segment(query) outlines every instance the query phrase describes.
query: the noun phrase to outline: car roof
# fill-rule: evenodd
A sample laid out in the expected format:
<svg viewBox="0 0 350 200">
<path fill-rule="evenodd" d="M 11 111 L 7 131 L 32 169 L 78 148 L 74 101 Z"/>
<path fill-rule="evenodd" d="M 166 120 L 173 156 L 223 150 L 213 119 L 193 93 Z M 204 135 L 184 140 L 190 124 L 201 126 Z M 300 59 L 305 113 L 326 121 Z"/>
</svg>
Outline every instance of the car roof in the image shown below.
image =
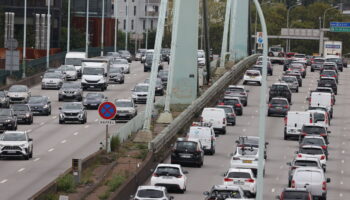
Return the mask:
<svg viewBox="0 0 350 200">
<path fill-rule="evenodd" d="M 294 161 L 298 161 L 302 160 L 309 161 L 314 161 L 319 162 L 319 159 L 315 157 L 300 157 L 296 156 L 294 159 Z"/>
<path fill-rule="evenodd" d="M 156 166 L 158 167 L 172 167 L 181 168 L 181 165 L 177 164 L 171 164 L 161 163 Z"/>
<path fill-rule="evenodd" d="M 231 105 L 217 105 L 216 108 L 224 108 L 222 107 L 232 108 L 233 110 L 233 106 Z"/>
<path fill-rule="evenodd" d="M 327 72 L 335 72 L 336 74 L 336 71 L 334 70 L 324 70 L 320 73 Z"/>
<path fill-rule="evenodd" d="M 19 133 L 26 134 L 26 131 L 6 131 L 2 134 L 10 134 Z"/>
<path fill-rule="evenodd" d="M 139 185 L 138 190 L 143 189 L 151 189 L 164 191 L 167 189 L 165 187 L 161 186 L 157 186 L 143 185 L 144 186 L 140 186 Z"/>
<path fill-rule="evenodd" d="M 139 83 L 135 86 L 149 86 L 149 84 L 147 83 Z"/>
<path fill-rule="evenodd" d="M 287 78 L 291 77 L 289 78 L 295 78 L 296 80 L 296 77 L 294 76 L 290 76 L 289 74 L 287 75 L 282 76 L 282 78 L 285 77 L 289 77 Z"/>
<path fill-rule="evenodd" d="M 279 100 L 283 100 L 288 101 L 286 98 L 280 97 L 274 97 L 270 100 L 275 100 L 273 99 Z"/>
<path fill-rule="evenodd" d="M 283 82 L 277 82 L 272 84 L 273 85 L 283 85 L 288 86 L 288 84 Z"/>
</svg>

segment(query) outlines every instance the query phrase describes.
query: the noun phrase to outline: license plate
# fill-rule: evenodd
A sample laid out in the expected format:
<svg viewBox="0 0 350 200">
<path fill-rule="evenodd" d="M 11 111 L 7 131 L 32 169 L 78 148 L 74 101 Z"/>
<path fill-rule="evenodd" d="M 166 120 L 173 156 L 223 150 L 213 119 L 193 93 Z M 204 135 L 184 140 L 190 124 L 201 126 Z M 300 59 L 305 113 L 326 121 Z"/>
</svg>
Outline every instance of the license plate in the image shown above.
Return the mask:
<svg viewBox="0 0 350 200">
<path fill-rule="evenodd" d="M 91 104 L 91 106 L 97 106 L 97 104 Z"/>
<path fill-rule="evenodd" d="M 6 152 L 10 154 L 15 154 L 17 152 L 13 150 L 9 150 L 9 151 Z"/>
<path fill-rule="evenodd" d="M 283 108 L 281 107 L 276 107 L 276 109 L 280 110 L 281 109 Z"/>
<path fill-rule="evenodd" d="M 127 114 L 117 114 L 120 116 L 127 116 Z"/>
<path fill-rule="evenodd" d="M 243 160 L 243 163 L 247 163 L 251 164 L 252 162 L 252 160 Z"/>
<path fill-rule="evenodd" d="M 325 84 L 325 86 L 331 86 L 331 84 Z"/>
<path fill-rule="evenodd" d="M 170 176 L 164 176 L 161 178 L 166 179 L 172 179 L 172 177 Z"/>
<path fill-rule="evenodd" d="M 90 88 L 94 88 L 96 86 L 90 86 Z"/>
<path fill-rule="evenodd" d="M 233 183 L 237 185 L 244 185 L 244 182 L 240 181 L 234 181 Z"/>
<path fill-rule="evenodd" d="M 183 158 L 191 158 L 191 155 L 187 154 L 181 154 L 180 156 Z"/>
</svg>

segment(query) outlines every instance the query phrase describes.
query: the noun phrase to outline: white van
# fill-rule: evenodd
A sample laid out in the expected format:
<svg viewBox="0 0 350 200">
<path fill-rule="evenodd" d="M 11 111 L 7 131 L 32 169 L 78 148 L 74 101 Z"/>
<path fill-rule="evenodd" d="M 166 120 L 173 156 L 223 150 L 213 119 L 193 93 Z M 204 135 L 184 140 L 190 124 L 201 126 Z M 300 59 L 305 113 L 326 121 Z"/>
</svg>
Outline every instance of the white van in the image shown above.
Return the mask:
<svg viewBox="0 0 350 200">
<path fill-rule="evenodd" d="M 299 138 L 299 136 L 301 132 L 301 130 L 304 124 L 309 123 L 313 123 L 312 119 L 312 115 L 310 112 L 306 111 L 289 111 L 284 119 L 285 123 L 284 134 L 284 140 L 288 140 L 288 138 L 293 137 Z"/>
<path fill-rule="evenodd" d="M 201 143 L 205 153 L 209 153 L 211 155 L 215 154 L 215 141 L 216 139 L 214 129 L 210 126 L 206 126 L 201 123 L 194 123 L 190 128 L 188 133 L 187 136 L 188 139 L 198 139 Z"/>
<path fill-rule="evenodd" d="M 310 106 L 311 107 L 323 107 L 327 109 L 328 113 L 329 113 L 331 118 L 333 117 L 333 109 L 332 104 L 333 106 L 332 96 L 330 93 L 316 92 L 312 92 L 309 98 Z"/>
<path fill-rule="evenodd" d="M 224 134 L 226 134 L 226 125 L 227 123 L 226 114 L 224 110 L 224 109 L 219 108 L 215 108 L 209 107 L 211 108 L 204 108 L 201 115 L 201 121 L 206 123 L 210 123 L 216 132 L 221 132 Z"/>
<path fill-rule="evenodd" d="M 108 82 L 105 76 L 104 77 L 105 71 L 105 63 L 93 62 L 83 62 L 82 74 L 81 83 L 83 90 L 90 89 L 99 89 L 102 91 L 106 90 L 108 85 Z"/>
<path fill-rule="evenodd" d="M 329 117 L 327 112 L 320 110 L 308 110 L 312 115 L 313 122 L 316 124 L 321 125 L 328 128 L 330 124 L 330 122 Z"/>
<path fill-rule="evenodd" d="M 82 65 L 82 60 L 87 58 L 87 56 L 85 52 L 67 52 L 65 58 L 65 65 L 72 65 L 76 68 L 78 75 L 79 79 L 80 78 L 82 74 L 82 69 L 81 71 Z"/>
</svg>

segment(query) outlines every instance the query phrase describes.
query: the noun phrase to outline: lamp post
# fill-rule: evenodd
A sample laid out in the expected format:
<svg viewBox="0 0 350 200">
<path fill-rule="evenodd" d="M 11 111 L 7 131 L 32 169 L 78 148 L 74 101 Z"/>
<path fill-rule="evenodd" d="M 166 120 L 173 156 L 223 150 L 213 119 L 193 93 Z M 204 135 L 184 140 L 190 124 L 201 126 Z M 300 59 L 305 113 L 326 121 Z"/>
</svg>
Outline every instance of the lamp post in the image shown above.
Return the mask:
<svg viewBox="0 0 350 200">
<path fill-rule="evenodd" d="M 86 39 L 85 44 L 85 49 L 86 57 L 88 57 L 88 53 L 89 39 L 89 0 L 85 0 L 87 1 L 86 12 L 86 33 L 85 37 L 86 35 L 85 41 Z"/>
<path fill-rule="evenodd" d="M 67 30 L 67 54 L 70 50 L 70 24 L 71 16 L 70 18 L 71 10 L 71 0 L 68 0 L 68 15 Z"/>
<path fill-rule="evenodd" d="M 257 32 L 257 27 L 258 13 L 256 8 L 255 21 L 255 30 L 254 34 L 258 33 Z M 271 4 L 269 5 L 276 4 L 271 2 L 272 1 L 268 1 L 263 3 L 262 2 L 261 7 L 266 4 Z M 256 52 L 256 44 L 257 38 L 255 38 L 254 49 L 255 54 Z"/>
<path fill-rule="evenodd" d="M 27 0 L 25 0 L 24 3 L 24 31 L 23 48 L 23 59 L 22 63 L 23 65 L 23 69 L 22 78 L 25 78 L 26 76 L 26 43 L 27 27 Z"/>
<path fill-rule="evenodd" d="M 117 13 L 117 0 L 114 0 L 114 16 L 115 20 L 114 27 L 115 31 L 114 36 L 114 52 L 117 52 L 117 30 L 118 32 L 117 28 L 118 24 Z"/>
<path fill-rule="evenodd" d="M 287 23 L 288 35 L 289 37 L 289 31 L 290 33 L 289 26 L 289 20 L 290 10 L 295 7 L 299 6 L 302 4 L 299 2 L 295 5 L 290 7 L 287 12 Z M 287 46 L 286 51 L 289 52 L 290 50 L 290 39 L 287 39 Z"/>
<path fill-rule="evenodd" d="M 330 8 L 329 8 L 324 11 L 323 16 L 323 24 L 322 28 L 324 29 L 325 27 L 326 17 L 326 13 L 330 10 L 334 9 L 338 9 L 339 7 L 340 6 L 335 6 Z"/>
<path fill-rule="evenodd" d="M 126 25 L 125 29 L 126 27 L 125 32 L 125 50 L 128 50 L 128 35 L 129 19 L 129 0 L 126 0 Z"/>
<path fill-rule="evenodd" d="M 101 56 L 103 56 L 104 52 L 104 31 L 105 33 L 104 26 L 105 26 L 104 23 L 105 19 L 104 21 L 105 13 L 105 0 L 102 0 L 102 18 L 101 16 L 102 23 L 102 27 L 101 42 Z"/>
<path fill-rule="evenodd" d="M 50 13 L 51 1 L 49 0 L 46 2 L 48 3 L 48 7 L 47 22 L 47 50 L 46 55 L 47 53 L 46 62 L 46 67 L 48 70 L 49 66 L 49 59 L 50 51 L 49 53 L 50 49 L 50 35 L 51 19 L 51 15 Z"/>
<path fill-rule="evenodd" d="M 148 12 L 149 0 L 147 0 L 146 11 L 145 15 L 146 17 L 145 25 L 146 31 L 145 47 L 147 50 L 148 48 L 148 31 L 149 33 L 148 28 Z"/>
</svg>

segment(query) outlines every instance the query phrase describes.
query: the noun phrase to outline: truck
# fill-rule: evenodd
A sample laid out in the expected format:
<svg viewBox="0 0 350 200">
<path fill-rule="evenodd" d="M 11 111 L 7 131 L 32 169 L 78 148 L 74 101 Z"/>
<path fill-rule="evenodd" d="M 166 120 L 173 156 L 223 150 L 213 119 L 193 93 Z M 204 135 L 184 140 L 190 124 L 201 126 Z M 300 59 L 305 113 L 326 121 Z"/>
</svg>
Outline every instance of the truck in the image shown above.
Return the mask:
<svg viewBox="0 0 350 200">
<path fill-rule="evenodd" d="M 273 46 L 269 47 L 268 55 L 270 58 L 270 60 L 272 64 L 277 63 L 283 65 L 285 62 L 285 55 L 284 48 L 280 45 L 275 45 L 277 46 Z"/>
<path fill-rule="evenodd" d="M 83 90 L 90 89 L 99 89 L 102 91 L 106 90 L 108 85 L 108 80 L 107 80 L 110 64 L 108 59 L 86 59 L 82 61 L 82 72 L 81 85 L 83 89 Z"/>
<path fill-rule="evenodd" d="M 81 71 L 82 65 L 82 60 L 87 58 L 86 53 L 84 52 L 68 52 L 65 57 L 65 65 L 72 65 L 76 68 L 77 72 L 78 78 L 81 78 L 82 74 L 82 69 Z"/>
<path fill-rule="evenodd" d="M 323 55 L 326 59 L 329 56 L 337 56 L 341 57 L 342 55 L 342 42 L 340 41 L 325 41 L 324 44 L 324 53 Z"/>
</svg>

